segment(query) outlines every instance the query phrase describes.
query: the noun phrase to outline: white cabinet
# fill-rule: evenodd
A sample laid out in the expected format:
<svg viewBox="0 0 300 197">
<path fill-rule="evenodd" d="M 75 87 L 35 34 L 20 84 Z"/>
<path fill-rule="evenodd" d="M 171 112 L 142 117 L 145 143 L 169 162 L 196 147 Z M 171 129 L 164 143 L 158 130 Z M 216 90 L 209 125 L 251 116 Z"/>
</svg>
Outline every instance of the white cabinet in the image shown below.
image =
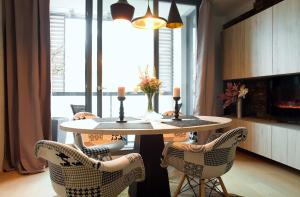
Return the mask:
<svg viewBox="0 0 300 197">
<path fill-rule="evenodd" d="M 265 76 L 272 75 L 272 8 L 270 8 L 253 16 L 243 21 L 245 30 L 244 31 L 244 50 L 242 55 L 244 62 L 243 66 L 245 70 L 244 75 L 245 78 L 254 77 Z"/>
<path fill-rule="evenodd" d="M 233 118 L 232 124 L 230 129 L 238 127 L 246 127 L 248 131 L 247 139 L 244 142 L 240 143 L 239 147 L 249 151 L 284 164 L 300 170 L 300 126 L 295 126 L 287 124 L 282 124 L 270 122 L 270 123 L 263 121 L 255 119 L 239 119 Z"/>
<path fill-rule="evenodd" d="M 272 159 L 281 163 L 286 164 L 287 164 L 288 158 L 288 136 L 287 129 L 283 127 L 276 126 L 272 126 Z"/>
<path fill-rule="evenodd" d="M 291 128 L 293 129 L 288 129 L 288 139 L 287 137 L 288 144 L 287 151 L 288 155 L 287 162 L 288 165 L 300 170 L 300 129 L 298 128 Z"/>
<path fill-rule="evenodd" d="M 243 23 L 239 23 L 223 31 L 223 79 L 225 80 L 232 79 L 236 79 L 243 78 L 244 74 L 242 55 L 243 50 L 244 36 L 244 25 Z"/>
<path fill-rule="evenodd" d="M 273 6 L 273 75 L 279 74 L 296 73 L 300 72 L 300 26 L 300 0 L 285 0 Z"/>
<path fill-rule="evenodd" d="M 223 80 L 256 77 L 278 75 L 285 74 L 300 73 L 300 0 L 285 0 L 261 12 L 224 30 L 223 33 Z"/>
<path fill-rule="evenodd" d="M 300 129 L 296 127 L 293 128 L 289 126 L 272 126 L 272 159 L 279 162 L 295 168 L 300 170 Z"/>
<path fill-rule="evenodd" d="M 272 75 L 272 7 L 266 10 L 243 21 L 228 28 L 223 31 L 223 80 L 245 78 Z"/>
<path fill-rule="evenodd" d="M 238 127 L 239 126 L 246 127 L 248 131 L 247 139 L 243 142 L 240 145 L 240 147 L 247 150 L 266 157 L 271 159 L 271 126 L 267 124 L 260 123 L 243 120 L 236 119 L 232 122 L 234 122 L 234 126 Z"/>
<path fill-rule="evenodd" d="M 252 151 L 260 155 L 264 156 L 268 158 L 271 158 L 271 126 L 266 124 L 258 123 L 252 123 L 251 132 L 252 130 L 252 139 L 251 137 L 252 144 L 252 148 L 251 146 Z"/>
</svg>

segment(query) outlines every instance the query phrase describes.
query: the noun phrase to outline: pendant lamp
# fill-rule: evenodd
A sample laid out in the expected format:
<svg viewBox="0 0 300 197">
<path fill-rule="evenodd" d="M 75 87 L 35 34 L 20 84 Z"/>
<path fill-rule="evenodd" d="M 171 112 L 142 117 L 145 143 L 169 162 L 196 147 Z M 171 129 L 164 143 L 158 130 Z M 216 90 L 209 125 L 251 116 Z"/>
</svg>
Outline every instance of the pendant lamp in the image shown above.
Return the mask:
<svg viewBox="0 0 300 197">
<path fill-rule="evenodd" d="M 128 0 L 119 0 L 118 2 L 111 5 L 111 13 L 113 20 L 120 19 L 122 19 L 130 21 L 132 20 L 135 8 L 126 1 Z"/>
<path fill-rule="evenodd" d="M 169 13 L 168 20 L 166 25 L 167 27 L 172 29 L 176 28 L 180 28 L 183 27 L 183 23 L 178 10 L 177 6 L 175 2 L 175 0 L 172 0 L 172 1 Z"/>
<path fill-rule="evenodd" d="M 149 0 L 148 1 L 148 5 L 146 13 L 143 17 L 139 17 L 132 20 L 132 25 L 137 28 L 144 29 L 158 29 L 166 26 L 167 20 L 161 17 L 153 15 L 149 6 Z"/>
</svg>

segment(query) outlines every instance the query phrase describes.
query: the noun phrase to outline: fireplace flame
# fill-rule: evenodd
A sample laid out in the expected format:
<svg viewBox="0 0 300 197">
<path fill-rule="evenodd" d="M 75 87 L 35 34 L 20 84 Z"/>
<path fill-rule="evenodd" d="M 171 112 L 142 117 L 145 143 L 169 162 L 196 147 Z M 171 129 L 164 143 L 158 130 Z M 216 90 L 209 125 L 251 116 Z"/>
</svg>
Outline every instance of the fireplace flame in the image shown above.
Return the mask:
<svg viewBox="0 0 300 197">
<path fill-rule="evenodd" d="M 275 106 L 282 109 L 300 109 L 300 104 L 299 102 L 291 101 L 287 101 L 285 102 L 281 102 L 276 104 Z"/>
</svg>

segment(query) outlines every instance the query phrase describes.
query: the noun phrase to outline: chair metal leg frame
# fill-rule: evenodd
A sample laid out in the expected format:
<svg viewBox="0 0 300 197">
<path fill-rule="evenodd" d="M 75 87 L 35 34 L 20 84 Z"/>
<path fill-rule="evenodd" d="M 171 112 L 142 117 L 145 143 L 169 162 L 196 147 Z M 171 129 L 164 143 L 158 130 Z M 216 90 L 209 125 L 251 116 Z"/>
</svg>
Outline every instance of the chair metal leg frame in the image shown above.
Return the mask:
<svg viewBox="0 0 300 197">
<path fill-rule="evenodd" d="M 219 177 L 215 178 L 208 180 L 206 184 L 205 184 L 209 189 L 210 187 L 211 192 L 210 190 L 209 196 L 211 196 L 213 190 L 218 193 L 224 195 L 225 197 L 229 197 L 229 195 L 223 182 L 221 178 L 222 177 Z M 223 191 L 223 193 L 217 186 L 221 185 L 221 187 Z"/>
<path fill-rule="evenodd" d="M 196 185 L 191 186 L 193 187 L 190 186 L 188 180 L 187 182 L 182 188 L 180 192 L 181 193 L 183 193 L 194 188 L 198 186 L 198 184 Z"/>
<path fill-rule="evenodd" d="M 200 185 L 201 180 L 200 182 L 196 181 L 194 177 L 191 177 L 187 175 L 183 175 L 183 176 L 180 181 L 175 193 L 173 197 L 177 197 L 178 195 L 179 194 L 185 192 L 189 190 L 192 190 L 195 197 L 197 197 L 197 195 L 194 189 L 195 187 L 199 187 L 199 191 L 200 193 L 201 183 Z M 204 191 L 205 193 L 205 186 L 206 184 L 204 179 L 203 178 Z M 186 177 L 187 181 L 187 183 L 182 187 L 183 184 Z"/>
<path fill-rule="evenodd" d="M 206 183 L 204 179 L 200 180 L 197 182 L 194 177 L 191 177 L 187 175 L 183 175 L 180 180 L 179 184 L 173 196 L 173 197 L 177 197 L 179 194 L 189 190 L 192 190 L 195 196 L 197 196 L 195 191 L 194 190 L 195 187 L 199 186 L 199 196 L 205 195 L 205 187 L 209 188 L 210 190 L 209 197 L 212 195 L 212 191 L 214 190 L 216 192 L 225 196 L 225 197 L 229 197 L 228 193 L 224 184 L 221 178 L 222 177 L 213 178 L 209 180 Z M 185 179 L 187 179 L 187 183 L 182 187 L 183 183 L 184 183 Z M 219 186 L 220 184 L 223 191 L 223 192 L 216 186 Z"/>
<path fill-rule="evenodd" d="M 193 188 L 196 186 L 192 186 L 190 180 L 190 179 L 187 175 L 187 179 L 188 183 L 194 194 L 196 197 L 196 194 Z"/>
<path fill-rule="evenodd" d="M 218 184 L 218 181 L 215 179 L 210 179 L 206 184 L 207 187 L 210 188 L 210 191 L 208 196 L 210 197 L 212 193 L 213 190 L 223 195 L 223 193 L 217 188 Z M 210 185 L 211 183 L 212 185 L 213 186 Z"/>
<path fill-rule="evenodd" d="M 198 186 L 200 184 L 192 177 L 187 176 L 189 175 L 183 175 L 183 176 L 180 181 L 174 194 L 173 197 L 177 197 L 178 195 L 179 194 L 189 190 L 192 190 L 195 196 L 197 197 L 196 192 L 195 193 L 194 188 Z M 182 187 L 183 184 L 185 179 L 187 179 L 187 180 L 186 184 Z M 193 180 L 196 184 L 194 186 L 192 183 Z"/>
</svg>

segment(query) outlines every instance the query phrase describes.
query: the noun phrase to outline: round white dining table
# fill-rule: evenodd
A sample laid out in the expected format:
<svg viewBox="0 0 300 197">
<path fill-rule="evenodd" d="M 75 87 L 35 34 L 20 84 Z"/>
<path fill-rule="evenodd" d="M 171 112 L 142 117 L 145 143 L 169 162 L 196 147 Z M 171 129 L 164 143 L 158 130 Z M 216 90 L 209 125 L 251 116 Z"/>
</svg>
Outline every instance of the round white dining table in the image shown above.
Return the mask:
<svg viewBox="0 0 300 197">
<path fill-rule="evenodd" d="M 210 122 L 214 122 L 214 124 L 203 124 L 191 126 L 176 126 L 166 124 L 173 121 L 172 119 L 168 119 L 159 121 L 151 121 L 151 122 L 140 120 L 134 120 L 126 122 L 128 123 L 139 123 L 137 124 L 150 123 L 153 128 L 102 128 L 98 126 L 102 124 L 107 122 L 100 122 L 96 119 L 88 119 L 72 121 L 64 122 L 60 125 L 60 129 L 64 131 L 78 133 L 94 134 L 121 135 L 152 135 L 159 134 L 176 133 L 176 132 L 180 133 L 193 131 L 194 132 L 198 132 L 218 129 L 223 128 L 230 126 L 232 120 L 230 118 L 211 116 L 194 116 L 201 120 Z M 189 120 L 189 118 L 185 118 L 183 120 Z M 123 124 L 121 123 L 115 123 L 118 124 Z"/>
<path fill-rule="evenodd" d="M 197 132 L 208 131 L 223 128 L 230 126 L 232 121 L 230 118 L 211 116 L 195 116 L 190 119 L 188 116 L 180 121 L 169 119 L 163 119 L 160 121 L 153 121 L 149 122 L 137 119 L 130 120 L 126 123 L 117 123 L 114 121 L 108 121 L 106 122 L 100 119 L 89 119 L 65 122 L 60 125 L 61 130 L 68 132 L 91 134 L 123 135 L 136 135 L 135 151 L 141 154 L 145 165 L 146 177 L 145 181 L 133 184 L 129 187 L 129 193 L 131 197 L 137 196 L 150 197 L 158 196 L 159 197 L 171 197 L 168 178 L 168 171 L 160 166 L 161 156 L 164 146 L 163 134 L 172 133 Z M 140 127 L 131 127 L 135 125 L 140 125 Z M 194 124 L 189 125 L 189 121 Z M 199 124 L 197 124 L 197 119 L 199 120 Z"/>
</svg>

